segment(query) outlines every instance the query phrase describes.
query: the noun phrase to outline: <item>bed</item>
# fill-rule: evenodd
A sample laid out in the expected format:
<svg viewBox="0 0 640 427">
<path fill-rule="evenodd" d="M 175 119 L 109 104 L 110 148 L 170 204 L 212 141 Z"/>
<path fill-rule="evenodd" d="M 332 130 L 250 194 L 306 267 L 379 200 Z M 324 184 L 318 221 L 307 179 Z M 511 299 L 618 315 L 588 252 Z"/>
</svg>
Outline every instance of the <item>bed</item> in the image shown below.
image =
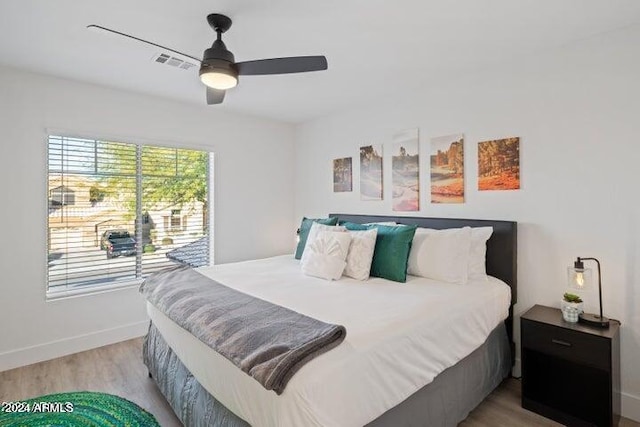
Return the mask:
<svg viewBox="0 0 640 427">
<path fill-rule="evenodd" d="M 347 329 L 347 339 L 336 348 L 309 362 L 294 375 L 281 396 L 267 390 L 179 326 L 152 305 L 147 306 L 152 321 L 144 346 L 144 359 L 151 375 L 182 422 L 188 426 L 313 426 L 368 426 L 456 425 L 508 375 L 512 362 L 512 307 L 516 300 L 516 223 L 498 221 L 330 214 L 345 221 L 360 223 L 394 221 L 398 223 L 436 229 L 492 226 L 494 231 L 487 244 L 486 264 L 488 279 L 462 287 L 410 276 L 404 285 L 377 278 L 369 279 L 366 284 L 350 279 L 327 283 L 318 279 L 301 276 L 298 262 L 290 256 L 203 268 L 199 271 L 233 288 L 322 320 L 344 324 Z M 461 298 L 461 291 L 472 298 Z"/>
</svg>

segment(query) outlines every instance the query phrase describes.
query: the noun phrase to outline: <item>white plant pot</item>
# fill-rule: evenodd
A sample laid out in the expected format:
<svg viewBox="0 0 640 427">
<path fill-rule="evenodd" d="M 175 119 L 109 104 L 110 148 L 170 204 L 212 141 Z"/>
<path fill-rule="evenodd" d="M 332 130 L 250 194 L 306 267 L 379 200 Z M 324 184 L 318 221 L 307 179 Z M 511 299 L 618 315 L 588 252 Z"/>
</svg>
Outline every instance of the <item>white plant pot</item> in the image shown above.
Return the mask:
<svg viewBox="0 0 640 427">
<path fill-rule="evenodd" d="M 561 309 L 564 320 L 571 323 L 575 323 L 578 322 L 579 316 L 583 311 L 583 303 L 574 303 L 568 302 L 563 299 L 561 301 Z"/>
</svg>

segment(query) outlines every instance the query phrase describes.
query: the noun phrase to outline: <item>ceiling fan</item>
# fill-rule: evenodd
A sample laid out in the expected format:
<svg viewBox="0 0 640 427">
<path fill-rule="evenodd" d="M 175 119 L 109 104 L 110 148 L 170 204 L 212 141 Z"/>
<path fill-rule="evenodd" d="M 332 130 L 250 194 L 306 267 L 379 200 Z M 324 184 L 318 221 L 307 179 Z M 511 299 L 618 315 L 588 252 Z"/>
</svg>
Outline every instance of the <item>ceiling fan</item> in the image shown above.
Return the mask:
<svg viewBox="0 0 640 427">
<path fill-rule="evenodd" d="M 131 39 L 170 51 L 194 60 L 201 64 L 199 73 L 201 81 L 207 86 L 206 96 L 208 105 L 222 103 L 227 89 L 237 86 L 239 75 L 263 75 L 295 73 L 326 70 L 328 66 L 325 56 L 303 56 L 265 59 L 240 62 L 236 62 L 233 53 L 228 50 L 221 37 L 232 26 L 232 20 L 227 16 L 220 14 L 210 14 L 206 17 L 208 22 L 218 36 L 210 48 L 205 50 L 202 59 L 189 55 L 168 47 L 108 28 L 93 24 L 87 26 L 88 29 L 104 31 Z"/>
</svg>

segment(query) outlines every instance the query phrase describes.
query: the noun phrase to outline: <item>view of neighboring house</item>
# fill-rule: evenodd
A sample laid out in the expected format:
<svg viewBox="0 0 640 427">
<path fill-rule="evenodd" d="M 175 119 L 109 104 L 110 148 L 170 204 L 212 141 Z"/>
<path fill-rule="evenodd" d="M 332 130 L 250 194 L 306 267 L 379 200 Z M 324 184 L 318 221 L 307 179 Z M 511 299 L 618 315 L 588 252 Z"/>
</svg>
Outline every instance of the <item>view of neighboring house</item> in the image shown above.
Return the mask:
<svg viewBox="0 0 640 427">
<path fill-rule="evenodd" d="M 68 249 L 67 242 L 73 241 L 79 249 L 99 246 L 101 236 L 105 231 L 115 229 L 127 229 L 132 235 L 136 234 L 134 215 L 123 214 L 122 201 L 118 199 L 118 195 L 100 189 L 99 184 L 91 178 L 78 175 L 65 175 L 64 178 L 57 176 L 49 176 L 49 251 Z M 157 204 L 145 211 L 141 219 L 143 244 L 164 245 L 181 245 L 201 237 L 204 229 L 205 204 L 196 200 L 180 204 Z M 92 188 L 95 193 L 102 191 L 99 197 L 92 196 Z"/>
<path fill-rule="evenodd" d="M 181 203 L 175 203 L 156 201 L 143 203 L 144 210 L 138 210 L 135 179 L 126 178 L 114 183 L 96 175 L 73 173 L 62 174 L 50 173 L 48 185 L 48 290 L 54 291 L 114 283 L 141 278 L 173 263 L 173 258 L 167 257 L 167 253 L 197 240 L 208 234 L 206 220 L 206 203 L 194 199 Z M 116 231 L 115 235 L 126 236 L 127 244 L 108 239 Z M 140 213 L 137 231 L 136 211 Z M 164 189 L 158 185 L 153 188 Z"/>
</svg>

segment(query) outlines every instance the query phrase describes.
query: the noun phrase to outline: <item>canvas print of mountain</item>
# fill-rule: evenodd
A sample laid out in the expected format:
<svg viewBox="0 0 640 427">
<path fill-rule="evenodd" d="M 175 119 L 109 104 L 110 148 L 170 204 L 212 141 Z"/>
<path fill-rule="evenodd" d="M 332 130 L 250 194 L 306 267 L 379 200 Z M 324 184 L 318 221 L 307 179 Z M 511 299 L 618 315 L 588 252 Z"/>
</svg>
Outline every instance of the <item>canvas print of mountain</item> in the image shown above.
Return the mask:
<svg viewBox="0 0 640 427">
<path fill-rule="evenodd" d="M 360 147 L 360 188 L 361 200 L 383 200 L 383 167 L 382 144 L 376 144 Z"/>
<path fill-rule="evenodd" d="M 431 186 L 431 203 L 464 203 L 464 136 L 460 134 L 431 138 L 430 166 L 431 170 L 430 174 Z"/>
<path fill-rule="evenodd" d="M 520 188 L 519 140 L 519 137 L 487 141 L 478 143 L 478 190 L 512 190 Z"/>
<path fill-rule="evenodd" d="M 418 129 L 411 129 L 396 134 L 393 138 L 392 147 L 392 188 L 393 192 L 392 207 L 394 211 L 418 211 L 420 198 L 419 179 L 419 144 Z"/>
</svg>

